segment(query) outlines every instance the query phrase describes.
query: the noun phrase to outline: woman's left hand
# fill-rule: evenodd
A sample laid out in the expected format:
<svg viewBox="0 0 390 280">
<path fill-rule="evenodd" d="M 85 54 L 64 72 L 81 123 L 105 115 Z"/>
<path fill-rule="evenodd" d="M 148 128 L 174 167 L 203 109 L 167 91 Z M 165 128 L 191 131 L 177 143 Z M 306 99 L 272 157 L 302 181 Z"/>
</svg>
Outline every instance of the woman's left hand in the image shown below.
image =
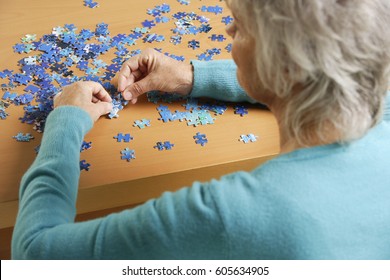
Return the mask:
<svg viewBox="0 0 390 280">
<path fill-rule="evenodd" d="M 100 116 L 107 114 L 112 110 L 112 100 L 110 96 L 101 84 L 94 82 L 89 81 L 85 82 L 77 82 L 68 86 L 64 87 L 62 92 L 57 95 L 54 99 L 54 108 L 61 106 L 76 106 L 86 111 L 94 122 L 98 120 Z"/>
</svg>

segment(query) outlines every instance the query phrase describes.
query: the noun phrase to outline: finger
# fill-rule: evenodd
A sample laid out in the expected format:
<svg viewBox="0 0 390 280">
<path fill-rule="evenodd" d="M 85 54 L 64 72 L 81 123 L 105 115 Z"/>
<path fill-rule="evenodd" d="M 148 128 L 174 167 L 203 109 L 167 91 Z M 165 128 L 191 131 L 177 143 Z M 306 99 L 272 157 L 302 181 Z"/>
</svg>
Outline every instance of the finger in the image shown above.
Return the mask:
<svg viewBox="0 0 390 280">
<path fill-rule="evenodd" d="M 119 70 L 118 79 L 118 91 L 121 92 L 125 89 L 129 79 L 131 75 L 131 70 L 129 64 L 128 66 L 128 62 L 125 62 L 122 66 L 120 72 Z"/>
<path fill-rule="evenodd" d="M 93 101 L 93 97 L 94 97 L 101 101 L 108 102 L 112 102 L 112 99 L 108 92 L 106 91 L 100 83 L 88 81 L 83 83 L 89 87 L 93 96 L 92 99 Z"/>
<path fill-rule="evenodd" d="M 112 103 L 106 102 L 100 102 L 96 103 L 96 105 L 99 109 L 101 114 L 102 115 L 107 114 L 111 112 L 113 108 L 113 107 Z"/>
<path fill-rule="evenodd" d="M 141 55 L 137 55 L 125 62 L 122 66 L 118 76 L 118 91 L 122 93 L 125 89 L 125 88 L 139 79 L 147 72 L 147 64 L 149 59 L 148 58 Z"/>
<path fill-rule="evenodd" d="M 154 90 L 153 84 L 152 80 L 150 76 L 148 76 L 128 86 L 123 92 L 123 96 L 125 100 L 131 100 L 149 91 Z"/>
<path fill-rule="evenodd" d="M 106 102 L 99 102 L 93 105 L 94 107 L 95 116 L 94 120 L 96 121 L 100 116 L 105 115 L 111 112 L 113 107 L 112 108 L 112 103 Z"/>
<path fill-rule="evenodd" d="M 130 59 L 123 64 L 120 71 L 119 70 L 118 81 L 118 91 L 121 92 L 130 84 L 134 82 L 134 72 L 138 71 L 139 66 L 138 63 L 138 59 L 139 55 Z"/>
<path fill-rule="evenodd" d="M 138 98 L 135 98 L 131 100 L 132 105 L 133 104 L 136 104 L 138 100 Z"/>
<path fill-rule="evenodd" d="M 58 101 L 58 99 L 62 93 L 63 92 L 60 92 L 56 94 L 53 99 L 53 103 L 54 107 L 57 107 Z"/>
<path fill-rule="evenodd" d="M 130 83 L 134 83 L 134 82 L 139 80 L 143 77 L 144 73 L 143 73 L 139 70 L 135 70 L 137 71 L 133 71 L 131 76 L 129 80 Z"/>
<path fill-rule="evenodd" d="M 133 72 L 132 72 L 130 76 L 127 80 L 123 80 L 120 88 L 119 85 L 119 78 L 118 81 L 118 88 L 117 88 L 119 92 L 123 92 L 126 88 L 135 82 L 143 78 L 143 73 L 141 71 L 137 70 Z"/>
<path fill-rule="evenodd" d="M 92 102 L 95 103 L 99 102 L 99 98 L 98 100 L 95 96 L 92 96 Z"/>
</svg>

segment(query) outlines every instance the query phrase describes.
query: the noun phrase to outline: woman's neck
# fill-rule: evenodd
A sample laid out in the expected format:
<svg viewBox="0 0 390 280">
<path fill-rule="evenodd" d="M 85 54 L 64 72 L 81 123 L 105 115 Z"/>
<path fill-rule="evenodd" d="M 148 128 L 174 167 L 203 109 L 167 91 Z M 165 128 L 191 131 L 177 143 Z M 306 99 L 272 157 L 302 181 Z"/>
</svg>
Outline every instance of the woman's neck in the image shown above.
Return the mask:
<svg viewBox="0 0 390 280">
<path fill-rule="evenodd" d="M 291 137 L 289 133 L 287 128 L 283 125 L 284 121 L 284 117 L 282 113 L 282 109 L 278 109 L 271 105 L 269 108 L 274 115 L 278 124 L 280 139 L 280 153 L 283 154 L 291 152 L 298 149 L 311 147 L 331 144 L 340 141 L 340 136 L 335 128 L 331 124 L 327 125 L 323 125 L 322 137 L 318 137 L 318 133 L 313 133 L 304 144 L 301 143 L 295 139 Z"/>
</svg>

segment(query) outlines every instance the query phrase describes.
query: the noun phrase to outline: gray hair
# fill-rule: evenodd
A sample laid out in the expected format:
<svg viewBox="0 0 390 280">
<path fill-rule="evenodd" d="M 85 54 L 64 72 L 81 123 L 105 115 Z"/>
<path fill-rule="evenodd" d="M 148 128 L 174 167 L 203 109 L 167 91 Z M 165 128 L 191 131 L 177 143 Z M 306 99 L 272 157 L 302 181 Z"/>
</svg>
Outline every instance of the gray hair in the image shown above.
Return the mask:
<svg viewBox="0 0 390 280">
<path fill-rule="evenodd" d="M 325 143 L 328 132 L 336 133 L 340 142 L 347 142 L 361 137 L 381 120 L 384 107 L 390 69 L 390 0 L 232 0 L 227 0 L 228 5 L 239 18 L 246 30 L 255 40 L 257 77 L 265 88 L 277 95 L 282 101 L 284 105 L 282 128 L 288 137 L 303 146 L 307 146 L 313 138 Z M 293 95 L 293 90 L 298 85 L 303 89 Z"/>
</svg>

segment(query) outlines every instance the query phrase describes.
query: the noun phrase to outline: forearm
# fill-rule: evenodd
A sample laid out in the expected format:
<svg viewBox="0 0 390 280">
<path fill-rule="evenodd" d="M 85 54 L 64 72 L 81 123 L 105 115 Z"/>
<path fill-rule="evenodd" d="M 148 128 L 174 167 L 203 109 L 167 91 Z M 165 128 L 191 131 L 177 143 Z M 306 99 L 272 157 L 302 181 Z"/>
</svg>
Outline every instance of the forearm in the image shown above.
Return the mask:
<svg viewBox="0 0 390 280">
<path fill-rule="evenodd" d="M 75 209 L 80 171 L 79 166 L 80 145 L 86 132 L 92 127 L 92 122 L 87 113 L 75 107 L 58 107 L 48 118 L 39 155 L 22 180 L 20 191 L 20 206 L 12 242 L 12 258 L 17 259 L 163 259 L 181 258 L 185 259 L 226 258 L 229 253 L 219 248 L 227 248 L 227 236 L 221 233 L 223 229 L 219 214 L 210 190 L 220 185 L 217 181 L 211 184 L 194 183 L 193 188 L 186 188 L 174 193 L 166 193 L 160 198 L 133 209 L 110 215 L 104 218 L 74 224 Z M 208 250 L 216 253 L 209 255 Z"/>
<path fill-rule="evenodd" d="M 50 114 L 47 120 L 40 151 L 34 163 L 23 177 L 20 188 L 19 201 L 19 211 L 12 241 L 12 258 L 28 258 L 32 248 L 42 234 L 55 226 L 73 222 L 76 212 L 75 207 L 80 171 L 79 167 L 80 147 L 85 134 L 92 126 L 92 121 L 88 114 L 79 108 L 64 106 L 56 109 Z"/>
<path fill-rule="evenodd" d="M 249 97 L 239 84 L 237 80 L 236 73 L 237 66 L 235 64 L 232 60 L 218 60 L 207 62 L 193 60 L 191 62 L 194 68 L 194 81 L 191 96 L 194 97 L 208 97 L 224 101 L 239 102 L 245 102 L 256 103 L 256 101 Z"/>
</svg>

